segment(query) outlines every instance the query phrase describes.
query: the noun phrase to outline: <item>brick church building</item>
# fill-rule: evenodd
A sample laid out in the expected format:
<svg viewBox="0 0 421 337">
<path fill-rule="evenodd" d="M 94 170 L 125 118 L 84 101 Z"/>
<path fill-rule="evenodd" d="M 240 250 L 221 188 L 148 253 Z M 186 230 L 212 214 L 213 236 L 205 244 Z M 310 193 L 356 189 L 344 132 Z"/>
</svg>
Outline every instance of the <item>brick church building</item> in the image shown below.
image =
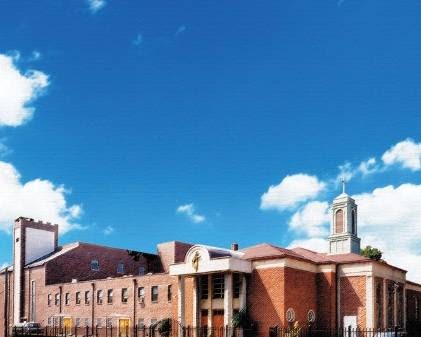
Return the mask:
<svg viewBox="0 0 421 337">
<path fill-rule="evenodd" d="M 406 270 L 383 262 L 371 260 L 360 255 L 360 240 L 358 236 L 357 205 L 351 197 L 343 193 L 333 200 L 331 231 L 329 238 L 329 252 L 323 254 L 302 248 L 286 249 L 265 243 L 241 249 L 234 243 L 230 249 L 175 242 L 159 243 L 155 254 L 136 252 L 79 242 L 58 246 L 58 226 L 21 217 L 16 220 L 13 231 L 13 265 L 0 272 L 0 336 L 7 336 L 14 325 L 24 321 L 39 322 L 42 326 L 89 327 L 114 326 L 122 332 L 135 325 L 148 326 L 162 319 L 171 318 L 183 326 L 202 327 L 230 326 L 233 314 L 246 307 L 250 316 L 257 323 L 261 336 L 266 336 L 270 326 L 286 326 L 296 321 L 301 325 L 311 325 L 318 328 L 335 328 L 348 326 L 377 329 L 420 323 L 421 285 L 406 280 Z"/>
</svg>

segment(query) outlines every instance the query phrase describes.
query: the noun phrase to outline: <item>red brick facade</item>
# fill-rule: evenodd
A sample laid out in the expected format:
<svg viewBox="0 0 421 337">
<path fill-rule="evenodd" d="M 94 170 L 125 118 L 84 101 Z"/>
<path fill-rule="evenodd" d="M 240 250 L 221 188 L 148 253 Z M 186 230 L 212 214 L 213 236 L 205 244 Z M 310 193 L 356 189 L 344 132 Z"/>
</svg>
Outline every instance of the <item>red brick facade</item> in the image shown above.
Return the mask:
<svg viewBox="0 0 421 337">
<path fill-rule="evenodd" d="M 212 251 L 213 261 L 219 267 L 224 259 L 237 259 L 230 262 L 233 266 L 250 266 L 250 270 L 242 272 L 240 280 L 245 284 L 245 301 L 241 305 L 239 294 L 234 300 L 234 285 L 224 296 L 229 293 L 237 311 L 240 305 L 247 306 L 251 318 L 258 323 L 259 330 L 263 336 L 272 326 L 287 326 L 297 321 L 303 326 L 307 326 L 311 317 L 316 318 L 313 327 L 324 328 L 334 328 L 342 326 L 344 316 L 356 316 L 358 327 L 385 328 L 397 323 L 403 325 L 405 313 L 407 322 L 414 326 L 421 322 L 421 285 L 404 282 L 405 272 L 384 263 L 373 262 L 355 255 L 331 258 L 306 250 L 301 253 L 264 244 L 239 252 L 217 248 Z M 129 325 L 148 325 L 165 318 L 177 320 L 179 316 L 178 276 L 171 276 L 171 268 L 178 264 L 191 268 L 190 262 L 184 261 L 192 245 L 179 242 L 159 243 L 157 254 L 139 253 L 132 254 L 125 250 L 82 243 L 77 243 L 62 247 L 26 266 L 24 270 L 22 289 L 22 320 L 40 322 L 43 326 L 63 324 L 64 319 L 70 320 L 72 326 L 88 327 L 104 326 L 108 323 L 117 328 L 120 320 L 128 320 Z M 14 300 L 13 287 L 14 281 L 13 272 L 9 272 L 6 288 L 6 274 L 3 270 L 0 274 L 0 337 L 13 323 Z M 194 302 L 196 269 L 185 276 L 184 307 L 185 325 L 196 326 L 195 313 L 202 311 L 198 300 L 198 308 L 194 309 Z M 376 269 L 385 274 L 400 278 L 386 278 L 373 275 L 367 277 L 367 271 Z M 226 305 L 224 298 L 218 298 L 219 307 L 210 307 L 209 314 L 214 309 L 221 311 L 221 304 Z M 225 271 L 217 273 L 225 273 L 228 278 L 240 272 Z M 371 295 L 373 308 L 366 308 Z M 203 250 L 213 247 L 196 246 Z M 118 270 L 119 263 L 125 266 L 122 270 Z M 404 286 L 408 287 L 405 298 Z M 209 293 L 209 302 L 213 299 Z M 94 269 L 91 261 L 95 261 Z"/>
</svg>

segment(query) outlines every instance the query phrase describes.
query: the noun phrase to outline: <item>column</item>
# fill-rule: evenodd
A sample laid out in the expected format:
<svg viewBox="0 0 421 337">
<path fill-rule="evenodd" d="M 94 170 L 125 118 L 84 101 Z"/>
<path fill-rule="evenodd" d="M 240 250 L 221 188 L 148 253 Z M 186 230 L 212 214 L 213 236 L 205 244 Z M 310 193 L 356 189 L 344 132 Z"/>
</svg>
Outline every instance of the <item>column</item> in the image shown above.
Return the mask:
<svg viewBox="0 0 421 337">
<path fill-rule="evenodd" d="M 199 315 L 198 316 L 199 311 L 198 304 L 198 277 L 194 276 L 193 275 L 192 303 L 192 312 L 193 316 L 192 321 L 193 333 L 193 337 L 197 337 L 197 329 L 195 328 L 199 327 L 198 321 Z"/>
<path fill-rule="evenodd" d="M 241 277 L 241 282 L 240 295 L 239 302 L 240 310 L 246 308 L 247 302 L 246 303 L 247 295 L 247 289 L 246 276 L 247 275 L 243 274 L 239 277 Z"/>
<path fill-rule="evenodd" d="M 178 321 L 180 325 L 179 328 L 179 336 L 182 336 L 182 329 L 185 325 L 185 276 L 178 276 Z"/>
<path fill-rule="evenodd" d="M 375 328 L 374 321 L 375 314 L 374 287 L 374 277 L 370 276 L 367 276 L 366 279 L 366 328 L 370 329 L 374 329 Z"/>
<path fill-rule="evenodd" d="M 232 320 L 233 303 L 232 302 L 232 291 L 233 281 L 232 283 L 233 278 L 232 273 L 226 273 L 224 276 L 224 326 L 231 326 Z"/>
</svg>

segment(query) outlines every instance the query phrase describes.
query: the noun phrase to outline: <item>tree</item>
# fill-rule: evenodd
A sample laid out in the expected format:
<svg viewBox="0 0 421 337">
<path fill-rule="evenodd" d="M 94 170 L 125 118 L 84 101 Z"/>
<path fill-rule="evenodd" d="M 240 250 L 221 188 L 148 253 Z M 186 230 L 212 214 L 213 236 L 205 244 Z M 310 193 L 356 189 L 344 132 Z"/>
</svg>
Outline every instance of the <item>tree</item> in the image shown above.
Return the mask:
<svg viewBox="0 0 421 337">
<path fill-rule="evenodd" d="M 377 248 L 373 247 L 369 245 L 370 246 L 367 246 L 363 249 L 361 251 L 361 255 L 362 255 L 369 258 L 373 260 L 380 261 L 383 253 Z"/>
</svg>

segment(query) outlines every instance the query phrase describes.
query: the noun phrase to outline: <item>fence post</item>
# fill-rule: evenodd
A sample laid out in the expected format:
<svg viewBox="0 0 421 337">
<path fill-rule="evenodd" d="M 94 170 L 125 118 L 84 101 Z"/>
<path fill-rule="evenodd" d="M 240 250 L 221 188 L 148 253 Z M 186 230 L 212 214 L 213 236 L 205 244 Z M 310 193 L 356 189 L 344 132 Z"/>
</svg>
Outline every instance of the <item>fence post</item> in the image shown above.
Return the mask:
<svg viewBox="0 0 421 337">
<path fill-rule="evenodd" d="M 348 330 L 347 336 L 350 337 L 351 337 L 352 332 L 351 327 L 349 324 L 347 331 Z"/>
<path fill-rule="evenodd" d="M 398 337 L 398 326 L 395 326 L 394 329 L 394 337 Z"/>
</svg>

